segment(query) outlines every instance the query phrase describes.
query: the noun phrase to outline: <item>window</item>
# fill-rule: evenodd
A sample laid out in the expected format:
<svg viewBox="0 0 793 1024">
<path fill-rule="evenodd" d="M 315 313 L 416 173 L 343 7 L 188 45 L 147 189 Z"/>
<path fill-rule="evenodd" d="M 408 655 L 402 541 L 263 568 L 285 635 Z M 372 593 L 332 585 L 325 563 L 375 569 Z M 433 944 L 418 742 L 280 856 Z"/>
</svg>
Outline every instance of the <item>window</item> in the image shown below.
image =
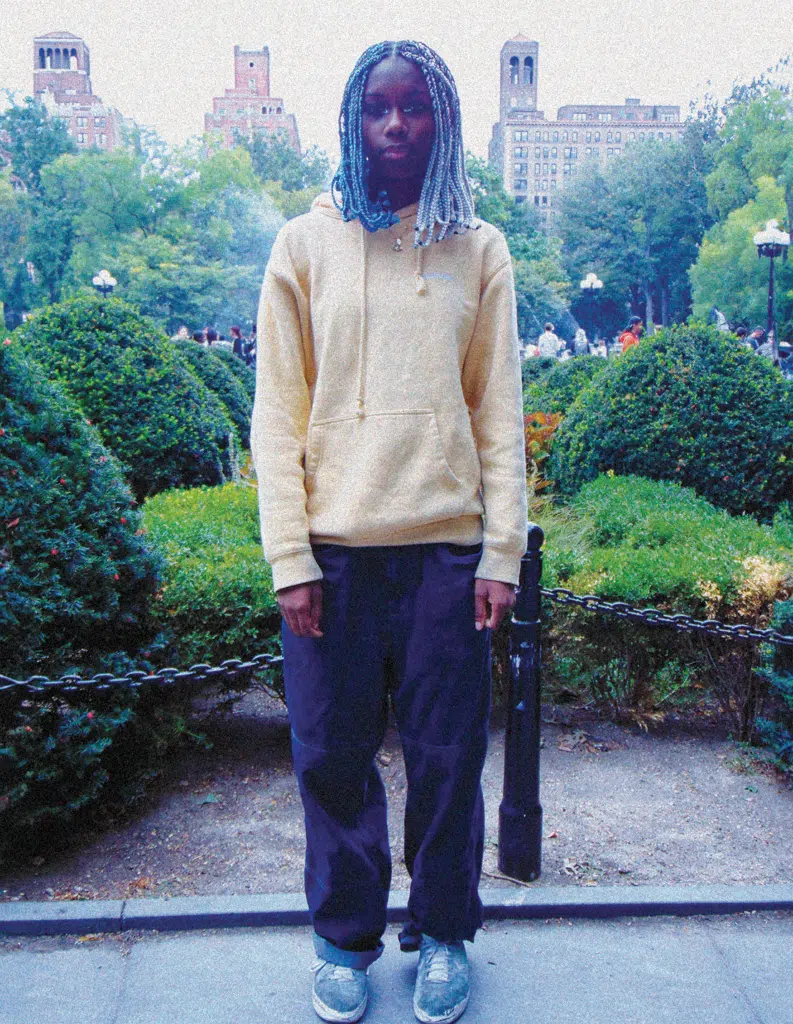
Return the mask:
<svg viewBox="0 0 793 1024">
<path fill-rule="evenodd" d="M 513 56 L 510 60 L 509 64 L 510 66 L 510 84 L 515 85 L 519 85 L 519 57 Z"/>
<path fill-rule="evenodd" d="M 541 133 L 539 130 L 535 132 L 535 139 L 536 143 L 541 141 Z"/>
<path fill-rule="evenodd" d="M 645 133 L 644 131 L 640 131 L 639 134 L 639 140 L 642 141 L 645 139 Z"/>
<path fill-rule="evenodd" d="M 517 191 L 527 191 L 527 179 L 516 179 L 514 183 L 514 189 Z"/>
<path fill-rule="evenodd" d="M 540 184 L 541 184 L 539 179 L 537 179 L 534 184 L 535 186 L 535 192 L 539 192 L 540 188 Z"/>
<path fill-rule="evenodd" d="M 608 147 L 606 153 L 607 157 L 611 157 L 615 154 L 612 147 Z"/>
<path fill-rule="evenodd" d="M 541 172 L 541 166 L 539 163 L 535 163 L 534 170 L 535 176 L 539 175 Z"/>
<path fill-rule="evenodd" d="M 590 155 L 592 154 L 592 150 L 591 146 L 587 146 L 585 150 L 585 154 L 589 156 Z"/>
<path fill-rule="evenodd" d="M 515 130 L 513 134 L 513 141 L 518 142 L 529 142 L 529 132 L 526 130 Z"/>
<path fill-rule="evenodd" d="M 523 85 L 533 85 L 534 71 L 533 58 L 527 55 L 524 60 L 523 75 Z"/>
<path fill-rule="evenodd" d="M 556 189 L 557 185 L 557 184 L 556 180 L 551 180 L 550 185 L 551 190 L 552 190 Z"/>
<path fill-rule="evenodd" d="M 553 134 L 552 141 L 554 142 L 558 142 L 559 140 L 559 135 L 558 131 L 554 131 Z"/>
<path fill-rule="evenodd" d="M 548 167 L 549 167 L 548 163 L 544 163 L 542 171 L 543 175 L 547 175 L 548 173 Z"/>
<path fill-rule="evenodd" d="M 249 88 L 251 91 L 255 91 L 256 87 L 256 79 L 254 78 L 249 78 Z"/>
<path fill-rule="evenodd" d="M 630 135 L 630 139 L 635 141 L 636 137 L 636 133 L 635 132 L 631 132 Z"/>
<path fill-rule="evenodd" d="M 535 151 L 535 158 L 540 158 L 541 154 L 541 148 L 536 146 Z"/>
<path fill-rule="evenodd" d="M 665 113 L 661 115 L 661 120 L 664 122 L 673 122 L 675 119 L 674 115 L 670 113 Z"/>
<path fill-rule="evenodd" d="M 598 143 L 599 141 L 600 143 L 601 136 L 599 131 L 594 132 L 594 142 Z"/>
<path fill-rule="evenodd" d="M 571 137 L 571 141 L 574 143 L 578 141 L 578 133 L 577 131 L 573 131 Z"/>
<path fill-rule="evenodd" d="M 657 137 L 662 140 L 663 138 L 664 140 L 664 132 L 660 131 L 657 133 Z"/>
<path fill-rule="evenodd" d="M 543 192 L 547 192 L 548 188 L 548 183 L 547 179 L 542 179 L 541 189 Z"/>
<path fill-rule="evenodd" d="M 522 175 L 526 175 L 528 171 L 528 165 L 525 163 L 515 163 L 513 166 L 513 175 L 518 176 Z"/>
<path fill-rule="evenodd" d="M 618 157 L 621 153 L 621 147 L 615 147 L 614 150 L 614 155 Z"/>
<path fill-rule="evenodd" d="M 574 160 L 578 155 L 578 151 L 577 146 L 573 146 L 572 148 L 571 146 L 571 156 Z"/>
<path fill-rule="evenodd" d="M 102 128 L 106 127 L 106 118 L 102 117 L 94 117 L 94 126 L 97 127 Z"/>
<path fill-rule="evenodd" d="M 599 156 L 599 147 L 595 145 L 592 149 L 592 155 L 595 156 Z"/>
<path fill-rule="evenodd" d="M 566 131 L 562 133 L 562 142 L 567 142 L 568 140 L 568 131 L 567 133 Z"/>
<path fill-rule="evenodd" d="M 548 147 L 544 147 L 542 153 L 543 151 L 543 158 L 547 160 L 549 157 L 549 149 Z"/>
<path fill-rule="evenodd" d="M 550 140 L 550 135 L 549 131 L 544 131 L 543 136 L 543 141 L 545 142 L 549 142 Z"/>
<path fill-rule="evenodd" d="M 612 142 L 613 140 L 613 135 L 611 131 L 610 130 L 607 134 L 607 142 Z"/>
<path fill-rule="evenodd" d="M 514 147 L 513 152 L 514 158 L 524 159 L 528 158 L 529 154 L 528 147 Z"/>
<path fill-rule="evenodd" d="M 551 169 L 550 167 L 551 175 L 556 175 L 557 173 L 557 165 L 555 164 L 551 164 Z"/>
<path fill-rule="evenodd" d="M 515 202 L 519 204 L 525 203 L 527 197 L 525 196 L 516 196 L 515 198 Z"/>
<path fill-rule="evenodd" d="M 634 120 L 635 118 L 635 113 L 631 111 L 626 111 L 625 114 L 625 119 L 628 120 Z"/>
<path fill-rule="evenodd" d="M 86 127 L 88 122 L 87 117 L 80 116 L 76 118 L 76 123 L 77 127 Z"/>
<path fill-rule="evenodd" d="M 603 122 L 608 122 L 612 120 L 612 114 L 609 112 L 601 112 L 598 116 L 599 120 Z"/>
<path fill-rule="evenodd" d="M 587 143 L 591 143 L 592 139 L 592 133 L 588 130 L 586 133 L 586 141 Z"/>
<path fill-rule="evenodd" d="M 666 136 L 667 140 L 671 140 L 672 138 L 672 133 L 670 132 L 668 132 Z"/>
<path fill-rule="evenodd" d="M 586 112 L 573 112 L 573 121 L 582 121 L 586 120 Z"/>
<path fill-rule="evenodd" d="M 535 205 L 539 206 L 540 202 L 540 198 L 539 195 L 535 195 L 534 200 Z"/>
<path fill-rule="evenodd" d="M 545 194 L 543 197 L 542 195 L 542 201 L 541 205 L 546 206 L 548 202 L 548 198 Z"/>
<path fill-rule="evenodd" d="M 86 142 L 86 133 L 80 132 L 77 137 L 78 144 L 85 144 Z"/>
<path fill-rule="evenodd" d="M 558 151 L 556 147 L 551 148 L 551 157 L 556 160 L 558 153 Z"/>
<path fill-rule="evenodd" d="M 619 143 L 621 140 L 621 131 L 616 131 L 615 134 L 614 138 L 615 142 Z"/>
<path fill-rule="evenodd" d="M 565 147 L 563 153 L 565 159 L 570 159 L 571 157 L 571 147 Z"/>
<path fill-rule="evenodd" d="M 563 175 L 568 177 L 571 173 L 572 169 L 572 165 L 569 163 L 565 163 L 563 166 Z"/>
</svg>

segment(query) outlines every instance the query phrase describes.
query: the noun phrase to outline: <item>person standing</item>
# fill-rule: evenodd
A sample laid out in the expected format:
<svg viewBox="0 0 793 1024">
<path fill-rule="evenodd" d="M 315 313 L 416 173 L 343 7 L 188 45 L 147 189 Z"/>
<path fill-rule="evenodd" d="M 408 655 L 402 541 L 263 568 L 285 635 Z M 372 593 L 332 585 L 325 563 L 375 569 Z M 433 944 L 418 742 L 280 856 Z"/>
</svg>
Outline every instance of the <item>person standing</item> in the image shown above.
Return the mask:
<svg viewBox="0 0 793 1024">
<path fill-rule="evenodd" d="M 245 358 L 245 343 L 241 333 L 241 329 L 239 325 L 233 325 L 230 329 L 232 348 L 233 354 L 244 360 Z"/>
<path fill-rule="evenodd" d="M 408 782 L 404 856 L 411 879 L 408 922 L 399 937 L 402 950 L 420 952 L 412 1009 L 421 1022 L 453 1021 L 465 1011 L 471 989 L 464 940 L 472 941 L 483 920 L 478 890 L 484 842 L 484 809 L 480 783 L 487 745 L 490 694 L 490 635 L 513 607 L 526 536 L 527 509 L 520 369 L 512 261 L 501 232 L 476 218 L 464 164 L 459 100 L 454 80 L 442 58 L 422 42 L 378 43 L 362 53 L 345 87 L 339 124 L 341 160 L 329 195 L 318 197 L 309 213 L 286 223 L 275 242 L 263 284 L 258 319 L 260 340 L 251 444 L 258 480 L 262 540 L 283 618 L 284 675 L 294 758 L 306 823 L 306 893 L 315 935 L 313 1006 L 323 1020 L 357 1021 L 367 1007 L 367 969 L 382 953 L 391 870 L 384 788 L 375 763 L 391 701 L 401 736 Z"/>
<path fill-rule="evenodd" d="M 643 324 L 641 319 L 637 316 L 631 316 L 628 327 L 620 334 L 618 341 L 623 354 L 631 347 L 638 344 L 640 338 L 643 330 Z"/>
<path fill-rule="evenodd" d="M 574 355 L 578 357 L 587 355 L 589 350 L 589 346 L 585 330 L 579 326 L 575 333 L 573 345 L 574 349 Z"/>
<path fill-rule="evenodd" d="M 554 333 L 554 325 L 549 322 L 544 325 L 544 331 L 539 337 L 537 342 L 539 353 L 541 357 L 552 358 L 557 359 L 561 351 L 565 346 L 564 342 Z"/>
</svg>

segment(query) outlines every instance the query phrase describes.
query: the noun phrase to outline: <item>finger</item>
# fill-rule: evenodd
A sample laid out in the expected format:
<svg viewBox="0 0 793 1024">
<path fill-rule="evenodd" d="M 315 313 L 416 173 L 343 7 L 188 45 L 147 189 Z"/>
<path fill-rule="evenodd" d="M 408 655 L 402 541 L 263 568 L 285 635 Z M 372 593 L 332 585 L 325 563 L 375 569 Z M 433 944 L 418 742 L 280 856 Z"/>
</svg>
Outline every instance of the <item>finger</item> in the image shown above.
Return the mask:
<svg viewBox="0 0 793 1024">
<path fill-rule="evenodd" d="M 487 615 L 487 597 L 486 592 L 475 589 L 475 629 L 482 630 L 485 626 Z"/>
<path fill-rule="evenodd" d="M 321 582 L 311 588 L 311 622 L 315 636 L 322 636 L 321 623 L 323 603 L 323 592 Z"/>
<path fill-rule="evenodd" d="M 299 632 L 298 635 L 304 638 L 309 637 L 313 635 L 313 629 L 311 623 L 311 613 L 309 603 L 305 602 L 300 604 L 295 610 L 295 616 Z"/>
</svg>

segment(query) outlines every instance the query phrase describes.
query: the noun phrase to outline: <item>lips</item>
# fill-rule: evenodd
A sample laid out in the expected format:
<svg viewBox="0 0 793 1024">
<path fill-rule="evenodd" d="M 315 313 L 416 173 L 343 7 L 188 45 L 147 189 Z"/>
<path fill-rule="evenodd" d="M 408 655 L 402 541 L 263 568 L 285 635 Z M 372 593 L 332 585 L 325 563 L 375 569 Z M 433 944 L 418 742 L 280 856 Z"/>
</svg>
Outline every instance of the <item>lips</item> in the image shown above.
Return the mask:
<svg viewBox="0 0 793 1024">
<path fill-rule="evenodd" d="M 410 154 L 410 147 L 405 145 L 398 145 L 387 147 L 381 151 L 381 158 L 390 161 L 398 161 L 406 159 Z"/>
</svg>

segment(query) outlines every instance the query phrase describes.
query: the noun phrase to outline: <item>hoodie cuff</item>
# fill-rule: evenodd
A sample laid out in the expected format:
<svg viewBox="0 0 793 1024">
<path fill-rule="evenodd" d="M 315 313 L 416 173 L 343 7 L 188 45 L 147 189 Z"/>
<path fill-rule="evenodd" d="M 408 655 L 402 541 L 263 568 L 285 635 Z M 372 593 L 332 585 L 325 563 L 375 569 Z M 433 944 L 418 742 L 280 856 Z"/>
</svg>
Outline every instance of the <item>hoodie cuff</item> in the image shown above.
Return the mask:
<svg viewBox="0 0 793 1024">
<path fill-rule="evenodd" d="M 286 554 L 271 561 L 274 590 L 277 592 L 287 587 L 322 579 L 323 574 L 310 549 Z"/>
<path fill-rule="evenodd" d="M 485 547 L 475 574 L 476 578 L 500 581 L 517 586 L 519 582 L 521 555 L 510 554 Z"/>
</svg>

